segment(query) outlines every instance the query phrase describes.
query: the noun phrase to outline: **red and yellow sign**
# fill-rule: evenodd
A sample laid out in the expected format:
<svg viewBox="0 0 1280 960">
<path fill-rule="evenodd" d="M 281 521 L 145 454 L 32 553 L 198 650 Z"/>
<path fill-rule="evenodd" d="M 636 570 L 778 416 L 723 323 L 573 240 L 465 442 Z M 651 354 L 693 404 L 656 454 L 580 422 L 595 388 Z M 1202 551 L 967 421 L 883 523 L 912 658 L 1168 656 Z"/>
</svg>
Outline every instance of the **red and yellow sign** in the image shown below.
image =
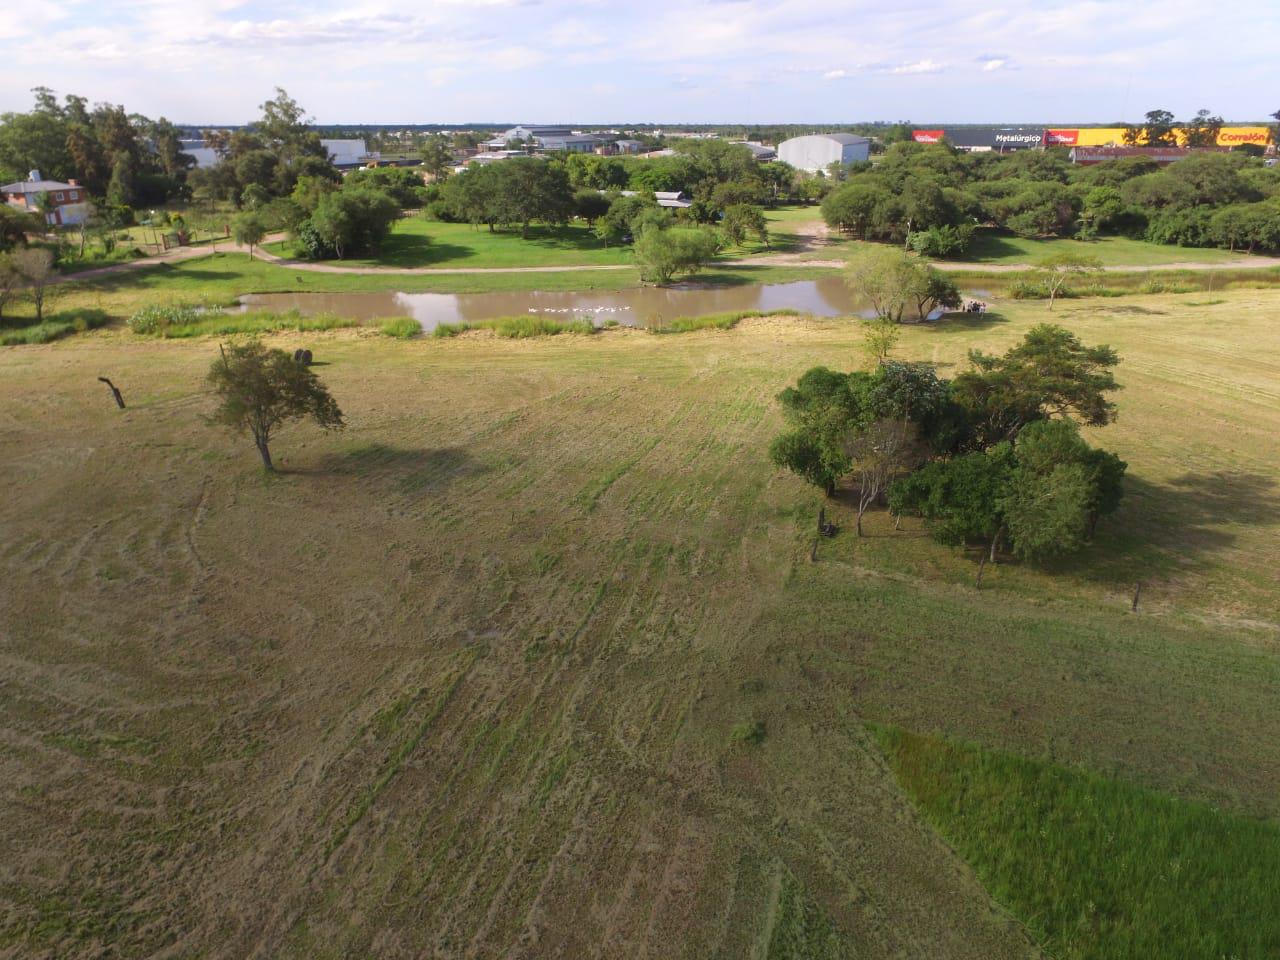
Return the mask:
<svg viewBox="0 0 1280 960">
<path fill-rule="evenodd" d="M 1104 128 L 1081 128 L 1045 128 L 1043 143 L 1048 146 L 1125 146 L 1125 127 Z M 1220 129 L 1216 145 L 1223 147 L 1230 147 L 1246 144 L 1267 145 L 1270 141 L 1270 128 L 1263 126 L 1231 126 Z M 945 129 L 913 130 L 913 139 L 920 143 L 938 143 L 945 139 L 963 144 L 967 134 L 971 134 L 974 128 L 957 128 L 955 136 L 949 136 Z M 1180 145 L 1185 141 L 1182 128 L 1175 128 L 1174 133 Z M 993 138 L 997 141 L 1001 139 L 998 135 Z"/>
</svg>

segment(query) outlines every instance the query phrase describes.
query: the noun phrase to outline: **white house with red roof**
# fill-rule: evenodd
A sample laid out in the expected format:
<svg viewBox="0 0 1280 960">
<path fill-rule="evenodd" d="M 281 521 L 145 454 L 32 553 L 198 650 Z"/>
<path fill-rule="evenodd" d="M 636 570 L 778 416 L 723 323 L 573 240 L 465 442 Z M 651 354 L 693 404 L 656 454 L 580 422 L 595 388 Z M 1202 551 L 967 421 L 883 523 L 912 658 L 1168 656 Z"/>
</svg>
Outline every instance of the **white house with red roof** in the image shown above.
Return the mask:
<svg viewBox="0 0 1280 960">
<path fill-rule="evenodd" d="M 8 205 L 23 211 L 43 215 L 47 223 L 52 226 L 79 225 L 89 216 L 88 194 L 75 178 L 66 182 L 44 179 L 38 170 L 31 170 L 26 180 L 0 186 L 0 192 Z M 47 212 L 41 209 L 41 195 L 48 196 Z"/>
</svg>

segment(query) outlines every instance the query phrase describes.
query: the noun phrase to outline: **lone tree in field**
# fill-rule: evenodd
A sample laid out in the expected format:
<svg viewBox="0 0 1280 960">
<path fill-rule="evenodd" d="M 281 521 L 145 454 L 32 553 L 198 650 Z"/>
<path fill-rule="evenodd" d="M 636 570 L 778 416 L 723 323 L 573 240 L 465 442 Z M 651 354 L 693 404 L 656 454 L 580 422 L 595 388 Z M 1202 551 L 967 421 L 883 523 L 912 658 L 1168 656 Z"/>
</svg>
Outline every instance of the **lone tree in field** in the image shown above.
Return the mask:
<svg viewBox="0 0 1280 960">
<path fill-rule="evenodd" d="M 295 360 L 283 350 L 265 348 L 258 340 L 229 346 L 212 365 L 208 377 L 221 401 L 210 418 L 210 423 L 251 434 L 267 470 L 274 470 L 268 443 L 283 423 L 310 418 L 324 429 L 339 429 L 346 425 L 341 410 L 313 371 Z"/>
<path fill-rule="evenodd" d="M 1081 278 L 1102 271 L 1102 263 L 1096 256 L 1063 252 L 1045 257 L 1035 264 L 1034 277 L 1048 292 L 1048 309 L 1052 310 L 1056 298 L 1064 289 L 1069 281 L 1074 278 Z"/>
<path fill-rule="evenodd" d="M 247 211 L 236 216 L 233 222 L 233 238 L 237 244 L 248 246 L 249 250 L 249 258 L 253 258 L 254 248 L 261 243 L 267 232 L 265 224 L 261 217 L 256 213 L 251 211 Z"/>
<path fill-rule="evenodd" d="M 880 318 L 861 320 L 863 338 L 861 348 L 873 365 L 878 366 L 886 362 L 901 336 L 900 326 L 891 320 Z"/>
<path fill-rule="evenodd" d="M 845 281 L 855 295 L 869 303 L 877 319 L 900 324 L 908 306 L 915 306 L 920 321 L 925 321 L 934 309 L 955 309 L 961 305 L 960 293 L 954 281 L 932 266 L 921 256 L 896 248 L 876 246 L 861 249 L 851 256 L 845 269 Z"/>
<path fill-rule="evenodd" d="M 14 251 L 10 256 L 10 261 L 20 282 L 35 308 L 37 322 L 43 322 L 45 309 L 48 304 L 53 298 L 53 287 L 57 274 L 54 255 L 50 250 L 32 247 Z"/>
</svg>

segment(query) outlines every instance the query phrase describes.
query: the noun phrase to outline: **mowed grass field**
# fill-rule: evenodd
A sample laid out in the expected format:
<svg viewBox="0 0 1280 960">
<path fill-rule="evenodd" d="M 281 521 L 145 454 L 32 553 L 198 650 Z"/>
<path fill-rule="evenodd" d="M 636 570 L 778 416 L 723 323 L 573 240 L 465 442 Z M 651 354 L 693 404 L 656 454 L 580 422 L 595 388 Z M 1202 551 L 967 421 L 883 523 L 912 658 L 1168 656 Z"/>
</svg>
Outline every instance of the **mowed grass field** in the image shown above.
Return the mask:
<svg viewBox="0 0 1280 960">
<path fill-rule="evenodd" d="M 568 266 L 632 264 L 630 247 L 619 245 L 605 246 L 585 223 L 577 222 L 562 226 L 532 225 L 527 239 L 522 238 L 518 229 L 504 229 L 492 232 L 485 226 L 446 223 L 427 219 L 420 215 L 411 215 L 396 221 L 378 256 L 371 258 L 346 258 L 340 265 L 399 267 L 482 267 Z M 287 241 L 267 245 L 266 249 L 281 255 L 291 255 L 294 247 Z"/>
<path fill-rule="evenodd" d="M 807 559 L 819 496 L 765 460 L 780 419 L 773 396 L 809 366 L 859 363 L 858 332 L 849 322 L 759 318 L 730 329 L 661 337 L 627 331 L 512 342 L 481 333 L 401 342 L 364 330 L 272 337 L 274 345 L 310 347 L 351 425 L 342 435 L 291 427 L 273 447 L 282 475 L 264 478 L 250 442 L 208 429 L 205 376 L 217 341 L 142 341 L 116 329 L 0 353 L 0 658 L 0 957 L 1031 957 L 1064 941 L 1006 891 L 1045 862 L 1034 830 L 946 819 L 871 724 L 953 739 L 1194 805 L 1213 804 L 1272 843 L 1280 810 L 1280 493 L 1279 294 L 1236 290 L 1213 298 L 1154 296 L 1060 303 L 1052 318 L 1121 352 L 1120 421 L 1094 438 L 1129 461 L 1130 497 L 1087 552 L 1046 572 L 1002 562 L 973 590 L 974 560 L 876 514 L 859 541 L 843 503 L 828 509 L 843 529 Z M 1003 350 L 1048 314 L 1043 304 L 996 304 L 991 315 L 907 330 L 898 352 L 954 374 L 971 348 Z M 1271 887 L 1237 883 L 1232 910 L 1198 911 L 1243 949 L 1257 942 Z M 966 846 L 995 832 L 1015 862 L 992 867 Z M 1020 809 L 1038 795 L 1031 781 L 992 791 Z M 1150 819 L 1160 838 L 1202 814 Z M 98 377 L 111 376 L 130 405 L 118 412 Z M 1106 937 L 1087 956 L 1137 956 Z M 1141 613 L 1127 609 L 1140 579 Z"/>
</svg>

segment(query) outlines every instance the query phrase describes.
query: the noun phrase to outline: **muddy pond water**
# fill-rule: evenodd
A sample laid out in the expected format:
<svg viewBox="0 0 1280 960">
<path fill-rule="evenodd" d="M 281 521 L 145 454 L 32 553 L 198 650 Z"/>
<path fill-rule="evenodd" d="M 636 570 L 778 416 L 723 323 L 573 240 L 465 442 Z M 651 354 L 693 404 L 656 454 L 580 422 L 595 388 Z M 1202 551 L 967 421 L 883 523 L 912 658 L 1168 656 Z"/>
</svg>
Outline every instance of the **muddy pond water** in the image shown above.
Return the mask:
<svg viewBox="0 0 1280 960">
<path fill-rule="evenodd" d="M 749 284 L 733 286 L 686 284 L 663 288 L 643 287 L 615 291 L 545 292 L 533 291 L 463 294 L 379 292 L 349 293 L 282 293 L 245 295 L 240 302 L 243 309 L 283 311 L 296 310 L 306 315 L 332 313 L 361 320 L 411 316 L 428 331 L 443 323 L 471 322 L 524 314 L 545 315 L 567 320 L 589 318 L 599 327 L 611 321 L 624 326 L 650 327 L 677 318 L 738 311 L 790 309 L 819 316 L 869 315 L 868 306 L 852 294 L 839 275 L 819 279 L 775 284 Z"/>
</svg>

